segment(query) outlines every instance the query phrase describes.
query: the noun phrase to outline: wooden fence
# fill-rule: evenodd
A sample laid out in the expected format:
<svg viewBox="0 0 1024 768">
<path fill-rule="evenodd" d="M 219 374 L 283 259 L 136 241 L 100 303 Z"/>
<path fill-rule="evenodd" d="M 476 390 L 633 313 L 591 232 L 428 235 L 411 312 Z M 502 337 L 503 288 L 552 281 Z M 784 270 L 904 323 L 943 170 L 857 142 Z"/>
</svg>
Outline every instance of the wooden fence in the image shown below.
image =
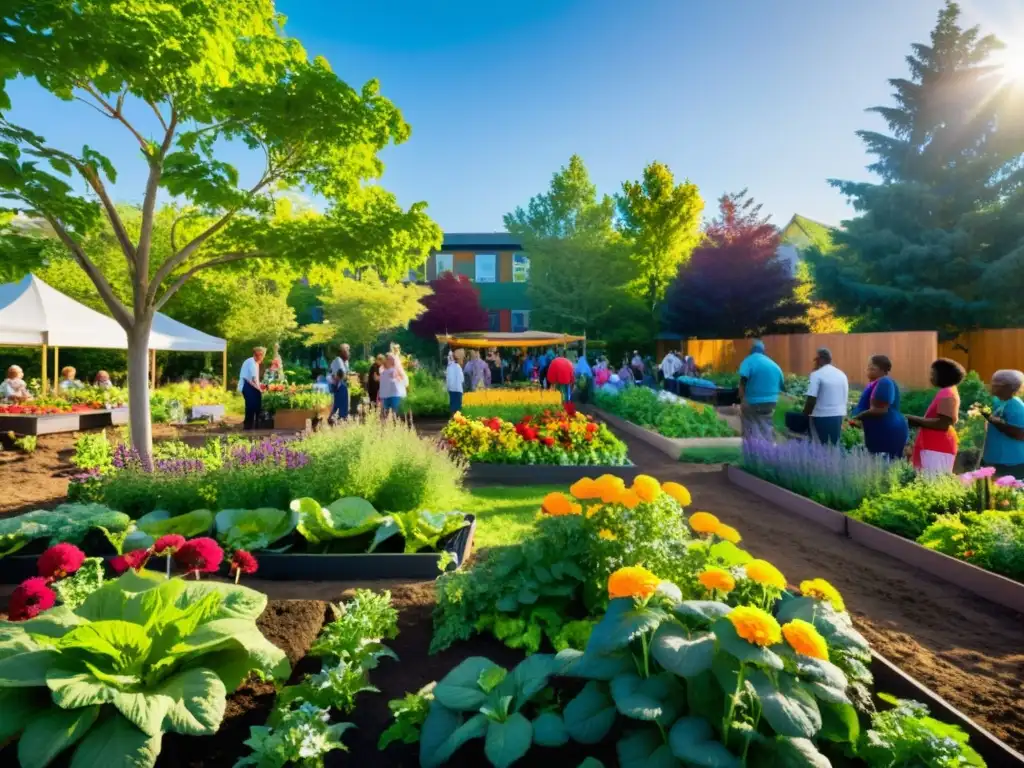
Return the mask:
<svg viewBox="0 0 1024 768">
<path fill-rule="evenodd" d="M 980 330 L 963 334 L 953 341 L 939 343 L 939 356 L 956 360 L 969 370 L 977 371 L 982 380 L 987 382 L 995 371 L 1002 369 L 1013 369 L 1024 370 L 1024 329 L 1006 329 L 1002 330 Z"/>
<path fill-rule="evenodd" d="M 852 384 L 866 384 L 865 370 L 869 356 L 876 354 L 886 354 L 893 361 L 893 377 L 905 387 L 920 388 L 929 386 L 930 364 L 940 355 L 936 332 L 932 331 L 852 334 L 812 334 L 770 335 L 762 338 L 768 355 L 787 373 L 806 375 L 813 369 L 813 362 L 817 349 L 825 347 L 831 350 L 835 365 L 846 372 Z M 688 340 L 686 350 L 701 368 L 709 367 L 717 371 L 736 371 L 744 358 L 749 354 L 752 339 Z M 1024 331 L 1020 331 L 1020 345 L 1024 350 Z"/>
</svg>

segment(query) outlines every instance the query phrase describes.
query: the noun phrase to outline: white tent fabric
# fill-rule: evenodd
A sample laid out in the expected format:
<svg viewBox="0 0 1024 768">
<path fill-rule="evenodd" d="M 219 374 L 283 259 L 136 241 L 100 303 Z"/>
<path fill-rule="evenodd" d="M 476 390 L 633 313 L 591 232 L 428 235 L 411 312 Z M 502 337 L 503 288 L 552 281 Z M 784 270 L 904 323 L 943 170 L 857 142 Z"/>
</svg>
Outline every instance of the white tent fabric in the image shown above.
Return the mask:
<svg viewBox="0 0 1024 768">
<path fill-rule="evenodd" d="M 0 284 L 0 344 L 13 345 L 127 349 L 127 335 L 116 321 L 71 299 L 30 273 L 18 283 Z M 149 348 L 164 351 L 220 352 L 226 349 L 226 341 L 194 329 L 158 312 L 151 332 Z"/>
</svg>

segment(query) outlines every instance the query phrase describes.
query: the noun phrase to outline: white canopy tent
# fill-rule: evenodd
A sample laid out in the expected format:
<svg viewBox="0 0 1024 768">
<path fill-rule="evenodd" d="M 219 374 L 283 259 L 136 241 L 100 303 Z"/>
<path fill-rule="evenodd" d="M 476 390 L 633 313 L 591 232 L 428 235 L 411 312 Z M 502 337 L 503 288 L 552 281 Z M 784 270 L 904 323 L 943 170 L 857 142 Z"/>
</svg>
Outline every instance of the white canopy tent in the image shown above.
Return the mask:
<svg viewBox="0 0 1024 768">
<path fill-rule="evenodd" d="M 47 349 L 54 347 L 54 374 L 55 386 L 59 368 L 59 347 L 127 349 L 126 333 L 116 321 L 68 297 L 30 273 L 16 283 L 0 284 L 0 346 L 38 346 L 42 348 L 42 377 L 44 389 L 47 385 Z M 156 313 L 150 337 L 151 371 L 155 376 L 155 351 L 221 352 L 223 380 L 226 387 L 227 373 L 226 341 L 192 328 L 165 315 Z"/>
</svg>

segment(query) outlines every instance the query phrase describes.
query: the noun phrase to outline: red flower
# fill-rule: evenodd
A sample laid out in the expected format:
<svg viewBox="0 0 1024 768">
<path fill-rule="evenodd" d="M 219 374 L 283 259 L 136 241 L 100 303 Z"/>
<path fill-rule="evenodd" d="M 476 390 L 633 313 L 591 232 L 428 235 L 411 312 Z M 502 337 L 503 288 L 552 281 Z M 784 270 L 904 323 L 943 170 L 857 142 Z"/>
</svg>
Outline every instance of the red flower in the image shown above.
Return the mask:
<svg viewBox="0 0 1024 768">
<path fill-rule="evenodd" d="M 224 553 L 221 547 L 212 538 L 202 537 L 189 540 L 175 553 L 174 557 L 177 562 L 184 567 L 187 573 L 212 573 L 217 571 L 224 557 Z"/>
<path fill-rule="evenodd" d="M 567 414 L 571 417 L 575 416 L 577 412 L 576 405 L 570 402 L 564 403 L 564 409 Z"/>
<path fill-rule="evenodd" d="M 258 565 L 256 558 L 250 553 L 244 550 L 237 550 L 233 553 L 230 565 L 230 570 L 233 574 L 236 570 L 248 575 L 254 574 L 257 571 Z"/>
<path fill-rule="evenodd" d="M 544 445 L 549 447 L 554 445 L 555 441 L 553 437 L 547 436 L 549 437 L 544 437 L 541 441 Z"/>
<path fill-rule="evenodd" d="M 591 433 L 595 433 L 598 429 L 598 424 L 591 422 L 586 425 L 586 432 Z"/>
<path fill-rule="evenodd" d="M 40 557 L 37 562 L 38 575 L 51 581 L 63 578 L 77 571 L 81 566 L 85 558 L 84 552 L 73 544 L 61 543 L 47 549 Z"/>
<path fill-rule="evenodd" d="M 538 438 L 538 433 L 537 429 L 530 427 L 526 427 L 523 434 L 524 438 L 529 441 L 536 441 Z"/>
<path fill-rule="evenodd" d="M 141 570 L 147 562 L 152 552 L 146 548 L 132 551 L 120 556 L 113 558 L 110 563 L 114 571 L 119 574 L 125 572 L 130 568 L 136 571 Z"/>
<path fill-rule="evenodd" d="M 33 577 L 25 581 L 14 589 L 9 599 L 8 606 L 8 616 L 11 621 L 22 621 L 33 618 L 54 606 L 56 602 L 56 594 L 47 584 L 47 579 L 43 577 Z"/>
<path fill-rule="evenodd" d="M 528 424 L 532 421 L 533 417 L 532 415 L 527 414 L 522 417 L 521 422 L 523 424 Z"/>
<path fill-rule="evenodd" d="M 153 553 L 159 556 L 172 556 L 187 542 L 183 536 L 175 534 L 168 534 L 157 539 L 153 546 Z"/>
</svg>

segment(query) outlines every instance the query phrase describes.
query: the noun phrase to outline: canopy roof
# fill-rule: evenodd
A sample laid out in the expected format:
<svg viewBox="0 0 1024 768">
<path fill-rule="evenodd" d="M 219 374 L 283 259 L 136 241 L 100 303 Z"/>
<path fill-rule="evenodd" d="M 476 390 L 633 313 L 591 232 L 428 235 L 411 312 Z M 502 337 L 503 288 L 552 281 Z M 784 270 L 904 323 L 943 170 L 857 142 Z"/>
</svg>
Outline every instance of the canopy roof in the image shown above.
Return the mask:
<svg viewBox="0 0 1024 768">
<path fill-rule="evenodd" d="M 0 284 L 0 344 L 11 345 L 123 349 L 127 348 L 127 335 L 116 321 L 72 299 L 30 274 L 15 283 Z M 149 344 L 149 349 L 204 352 L 224 351 L 226 342 L 185 325 L 158 312 L 155 316 Z"/>
<path fill-rule="evenodd" d="M 536 331 L 526 331 L 521 333 L 499 332 L 494 333 L 484 332 L 476 332 L 456 334 L 440 334 L 436 336 L 439 343 L 446 343 L 456 347 L 482 348 L 497 347 L 541 347 L 562 345 L 585 340 L 585 337 L 565 334 Z"/>
</svg>

